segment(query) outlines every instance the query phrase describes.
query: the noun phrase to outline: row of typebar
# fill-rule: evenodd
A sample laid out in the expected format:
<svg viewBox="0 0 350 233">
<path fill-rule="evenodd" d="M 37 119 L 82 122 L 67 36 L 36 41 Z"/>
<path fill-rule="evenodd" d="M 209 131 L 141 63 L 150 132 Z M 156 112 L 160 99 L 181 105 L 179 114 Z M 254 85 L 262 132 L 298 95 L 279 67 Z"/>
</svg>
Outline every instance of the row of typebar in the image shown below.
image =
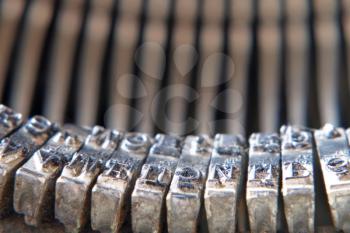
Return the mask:
<svg viewBox="0 0 350 233">
<path fill-rule="evenodd" d="M 316 145 L 316 157 L 320 162 L 332 217 L 335 227 L 350 233 L 350 206 L 349 141 L 350 131 L 327 124 L 321 129 L 312 131 L 299 127 L 283 126 L 280 133 L 252 134 L 249 139 L 249 150 L 246 146 L 244 138 L 238 135 L 219 134 L 213 139 L 206 135 L 181 137 L 159 134 L 153 138 L 143 133 L 123 133 L 98 126 L 88 129 L 71 126 L 61 127 L 41 116 L 35 116 L 24 122 L 22 115 L 1 104 L 0 109 L 0 216 L 5 217 L 13 210 L 24 215 L 26 224 L 37 226 L 55 218 L 63 224 L 67 232 L 83 232 L 87 224 L 91 224 L 91 228 L 103 232 L 119 232 L 131 210 L 131 224 L 133 232 L 162 232 L 162 227 L 167 227 L 168 232 L 198 232 L 205 221 L 209 232 L 235 232 L 237 220 L 240 216 L 238 209 L 243 199 L 246 204 L 251 232 L 276 232 L 279 194 L 283 196 L 284 212 L 289 232 L 314 232 L 315 199 L 314 180 L 314 154 L 313 137 Z"/>
<path fill-rule="evenodd" d="M 2 0 L 0 4 L 0 96 L 4 96 L 3 102 L 21 112 L 24 116 L 42 114 L 60 123 L 73 121 L 80 125 L 92 125 L 96 123 L 128 132 L 132 124 L 138 131 L 153 133 L 155 125 L 165 132 L 186 134 L 186 127 L 175 123 L 185 121 L 188 103 L 193 99 L 169 102 L 170 122 L 153 121 L 152 114 L 163 113 L 163 109 L 151 111 L 164 79 L 173 87 L 168 93 L 171 97 L 186 96 L 189 86 L 200 93 L 193 118 L 201 122 L 197 132 L 212 133 L 210 123 L 219 124 L 212 113 L 204 114 L 218 95 L 216 83 L 220 83 L 220 62 L 215 63 L 217 53 L 228 55 L 227 87 L 230 91 L 224 93 L 229 103 L 219 110 L 228 114 L 227 126 L 221 131 L 228 133 L 243 133 L 246 127 L 254 124 L 244 118 L 251 116 L 249 98 L 253 96 L 258 99 L 258 113 L 256 117 L 260 126 L 248 131 L 276 131 L 279 126 L 279 105 L 287 107 L 288 121 L 294 124 L 308 125 L 308 115 L 317 114 L 322 124 L 329 122 L 341 125 L 342 112 L 347 111 L 346 106 L 340 105 L 337 97 L 341 90 L 348 89 L 348 85 L 339 85 L 339 78 L 350 80 L 348 75 L 340 74 L 342 69 L 350 66 L 350 0 L 316 0 L 272 0 L 258 1 L 222 0 L 218 1 L 202 0 L 175 0 L 171 1 L 157 0 L 140 1 L 136 0 L 72 0 L 59 1 L 49 0 Z M 107 51 L 113 55 L 108 59 L 110 74 L 100 75 Z M 142 122 L 132 118 L 134 108 L 144 116 Z M 280 86 L 287 94 L 286 104 L 279 98 Z M 45 47 L 48 30 L 53 36 L 49 49 Z M 111 16 L 114 5 L 118 5 L 118 14 L 114 23 Z M 192 59 L 198 58 L 198 72 L 194 75 Z M 308 93 L 318 97 L 307 107 Z M 256 70 L 257 81 L 249 81 L 251 70 Z M 258 65 L 250 65 L 253 54 L 257 54 Z M 141 72 L 134 72 L 135 60 L 142 60 L 138 65 Z M 109 33 L 114 30 L 116 36 L 109 43 Z M 286 84 L 282 86 L 280 76 L 284 71 Z M 314 106 L 319 106 L 319 111 L 306 111 Z M 224 30 L 224 25 L 228 17 L 230 27 Z M 46 49 L 49 55 L 44 59 L 40 57 Z M 54 2 L 61 2 L 60 9 L 56 10 Z M 257 91 L 247 89 L 258 83 Z M 90 2 L 89 12 L 85 13 L 87 2 Z M 226 42 L 230 51 L 222 51 Z M 142 86 L 135 92 L 130 86 Z M 38 70 L 43 71 L 42 77 L 38 79 Z M 169 27 L 171 15 L 174 19 L 173 25 Z M 190 80 L 198 80 L 194 87 Z M 282 18 L 286 20 L 282 26 L 280 22 Z M 72 75 L 72 69 L 80 73 Z M 209 79 L 208 83 L 199 81 Z M 309 51 L 316 50 L 316 55 Z M 313 123 L 314 128 L 320 123 Z M 344 52 L 348 58 L 343 58 Z"/>
</svg>

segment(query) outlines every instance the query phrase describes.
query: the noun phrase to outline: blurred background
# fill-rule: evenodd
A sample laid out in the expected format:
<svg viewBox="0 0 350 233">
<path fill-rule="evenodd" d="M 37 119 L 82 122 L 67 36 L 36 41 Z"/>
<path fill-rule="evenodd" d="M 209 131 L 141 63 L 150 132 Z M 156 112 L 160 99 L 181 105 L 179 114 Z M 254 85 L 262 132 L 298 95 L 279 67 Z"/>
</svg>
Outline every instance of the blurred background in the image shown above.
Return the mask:
<svg viewBox="0 0 350 233">
<path fill-rule="evenodd" d="M 350 125 L 350 111 L 348 105 L 350 98 L 350 0 L 143 0 L 0 0 L 0 101 L 25 115 L 42 114 L 57 122 L 69 122 L 85 125 L 98 124 L 121 130 L 137 130 L 151 133 L 162 132 L 182 134 L 223 132 L 248 134 L 255 131 L 276 131 L 281 124 L 290 123 L 318 127 L 327 122 L 346 127 Z"/>
</svg>

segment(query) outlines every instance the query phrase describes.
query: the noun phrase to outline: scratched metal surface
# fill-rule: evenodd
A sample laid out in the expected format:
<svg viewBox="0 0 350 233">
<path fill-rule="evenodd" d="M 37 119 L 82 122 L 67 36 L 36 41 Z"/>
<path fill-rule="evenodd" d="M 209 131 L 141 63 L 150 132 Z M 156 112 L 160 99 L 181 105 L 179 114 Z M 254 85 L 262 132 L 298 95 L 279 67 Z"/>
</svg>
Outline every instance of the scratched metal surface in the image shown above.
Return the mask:
<svg viewBox="0 0 350 233">
<path fill-rule="evenodd" d="M 130 133 L 125 134 L 98 126 L 84 128 L 70 124 L 63 127 L 41 116 L 33 116 L 27 120 L 20 114 L 5 106 L 0 104 L 0 170 L 0 232 L 92 232 L 92 228 L 100 232 L 234 232 L 285 232 L 288 226 L 290 232 L 334 232 L 336 228 L 348 233 L 349 221 L 347 207 L 349 200 L 349 165 L 350 131 L 327 123 L 322 129 L 282 126 L 280 133 L 256 133 L 249 137 L 249 151 L 243 136 L 219 134 L 214 138 L 204 134 L 181 137 L 172 135 L 158 134 L 154 137 L 146 134 Z M 234 228 L 223 227 L 212 218 L 226 224 L 235 224 Z M 234 207 L 226 210 L 229 201 Z"/>
</svg>

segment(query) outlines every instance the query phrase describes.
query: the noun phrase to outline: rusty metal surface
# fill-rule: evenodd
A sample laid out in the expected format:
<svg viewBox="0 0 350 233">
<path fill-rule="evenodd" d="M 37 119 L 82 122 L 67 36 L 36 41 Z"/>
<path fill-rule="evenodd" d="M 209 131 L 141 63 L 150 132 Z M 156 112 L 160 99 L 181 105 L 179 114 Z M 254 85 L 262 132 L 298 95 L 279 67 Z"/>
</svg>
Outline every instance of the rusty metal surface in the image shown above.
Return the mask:
<svg viewBox="0 0 350 233">
<path fill-rule="evenodd" d="M 4 106 L 0 106 L 0 135 L 4 135 L 0 142 L 1 147 L 0 162 L 1 173 L 0 232 L 143 232 L 274 232 L 288 228 L 289 232 L 334 232 L 332 224 L 316 222 L 317 216 L 325 213 L 317 213 L 320 192 L 328 197 L 328 202 L 320 204 L 329 206 L 334 225 L 338 230 L 349 231 L 348 203 L 350 192 L 348 177 L 350 131 L 327 124 L 321 129 L 315 130 L 293 126 L 283 126 L 279 133 L 256 133 L 250 136 L 248 151 L 241 135 L 217 134 L 214 139 L 206 135 L 187 136 L 184 141 L 181 137 L 159 134 L 153 139 L 150 135 L 142 133 L 123 133 L 98 126 L 82 128 L 72 125 L 59 126 L 40 116 L 35 116 L 22 125 L 18 114 Z M 322 173 L 315 170 L 318 162 Z M 318 187 L 324 183 L 325 191 Z"/>
</svg>

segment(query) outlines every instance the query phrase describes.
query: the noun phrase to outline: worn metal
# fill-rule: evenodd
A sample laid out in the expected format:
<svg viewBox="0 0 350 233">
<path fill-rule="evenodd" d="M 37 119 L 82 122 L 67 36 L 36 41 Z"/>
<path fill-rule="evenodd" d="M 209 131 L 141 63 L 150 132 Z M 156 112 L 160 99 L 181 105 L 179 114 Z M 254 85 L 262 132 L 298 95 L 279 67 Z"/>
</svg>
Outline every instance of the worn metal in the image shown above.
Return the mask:
<svg viewBox="0 0 350 233">
<path fill-rule="evenodd" d="M 281 127 L 282 148 L 281 152 L 282 158 L 282 190 L 284 205 L 284 210 L 288 226 L 289 233 L 310 232 L 314 232 L 315 200 L 315 193 L 314 184 L 312 134 L 311 131 L 301 127 L 285 126 Z"/>
<path fill-rule="evenodd" d="M 280 139 L 276 133 L 255 133 L 250 136 L 249 143 L 250 143 L 249 154 L 249 158 L 248 175 L 246 196 L 250 228 L 251 232 L 275 232 L 277 225 L 278 194 L 279 188 L 280 156 Z"/>
<path fill-rule="evenodd" d="M 95 126 L 92 130 L 90 135 L 86 139 L 84 145 L 81 150 L 74 154 L 73 158 L 69 164 L 65 166 L 60 177 L 58 179 L 56 183 L 55 210 L 55 218 L 64 224 L 66 231 L 71 232 L 79 232 L 83 231 L 90 218 L 90 206 L 91 190 L 97 177 L 101 172 L 106 161 L 109 159 L 113 152 L 117 147 L 121 138 L 121 134 L 117 131 L 104 129 L 103 127 Z"/>
<path fill-rule="evenodd" d="M 23 118 L 21 114 L 16 112 L 12 109 L 4 105 L 0 104 L 0 140 L 7 136 L 21 126 L 23 122 Z"/>
<path fill-rule="evenodd" d="M 151 141 L 150 137 L 146 134 L 140 133 L 129 133 L 124 138 L 119 149 L 113 153 L 112 157 L 107 161 L 105 170 L 98 178 L 96 184 L 92 190 L 91 207 L 91 224 L 93 229 L 103 233 L 114 232 L 119 232 L 121 229 L 127 215 L 130 210 L 130 198 L 135 181 L 141 169 L 142 164 L 147 156 Z"/>
<path fill-rule="evenodd" d="M 345 129 L 337 128 L 330 124 L 326 124 L 322 129 L 314 131 L 315 139 L 318 154 L 320 161 L 324 181 L 333 220 L 336 227 L 346 232 L 350 232 L 350 211 L 349 213 L 350 205 L 350 167 L 349 163 L 350 159 L 348 139 L 350 135 L 350 131 L 349 128 L 345 134 Z"/>
<path fill-rule="evenodd" d="M 183 150 L 177 167 L 166 199 L 168 232 L 171 233 L 180 232 L 184 233 L 189 232 L 195 232 L 199 229 L 197 225 L 200 218 L 200 213 L 204 191 L 204 187 L 207 176 L 207 171 L 212 151 L 212 139 L 205 135 L 199 136 L 187 136 L 185 141 Z"/>
<path fill-rule="evenodd" d="M 41 116 L 34 116 L 23 126 L 17 131 L 10 136 L 1 140 L 0 145 L 0 216 L 2 217 L 8 215 L 8 213 L 12 211 L 14 182 L 16 170 L 30 158 L 37 149 L 41 146 L 58 130 L 58 126 Z"/>
<path fill-rule="evenodd" d="M 16 171 L 16 177 L 14 193 L 14 207 L 17 213 L 24 214 L 25 222 L 29 225 L 39 226 L 45 220 L 52 220 L 54 216 L 54 199 L 56 181 L 64 166 L 71 161 L 73 155 L 83 144 L 86 134 L 80 134 L 71 130 L 62 129 L 63 130 L 55 134 L 42 148 L 35 152 L 33 156 L 20 168 Z"/>
<path fill-rule="evenodd" d="M 210 163 L 204 198 L 206 213 L 208 224 L 208 229 L 210 233 L 221 232 L 234 233 L 236 228 L 237 201 L 238 189 L 241 184 L 242 178 L 242 163 L 243 157 L 247 156 L 245 149 L 245 141 L 243 137 L 239 135 L 233 135 L 217 134 L 214 141 L 214 146 Z"/>
<path fill-rule="evenodd" d="M 157 233 L 162 232 L 162 230 L 165 218 L 165 198 L 175 170 L 181 153 L 182 143 L 182 139 L 178 137 L 162 134 L 158 134 L 155 138 L 155 143 L 151 148 L 147 159 L 142 168 L 140 177 L 137 179 L 134 190 L 132 194 L 132 207 L 131 211 L 132 219 L 132 230 L 136 233 Z"/>
</svg>

